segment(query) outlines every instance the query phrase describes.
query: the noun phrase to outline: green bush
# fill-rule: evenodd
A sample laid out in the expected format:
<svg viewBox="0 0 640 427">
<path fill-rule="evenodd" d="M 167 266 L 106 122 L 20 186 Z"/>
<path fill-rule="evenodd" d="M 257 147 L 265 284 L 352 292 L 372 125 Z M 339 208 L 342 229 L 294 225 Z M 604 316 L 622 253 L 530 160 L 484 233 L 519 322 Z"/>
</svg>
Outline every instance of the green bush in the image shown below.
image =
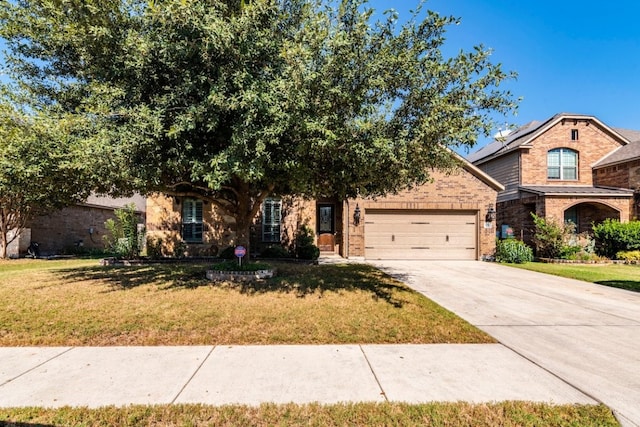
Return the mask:
<svg viewBox="0 0 640 427">
<path fill-rule="evenodd" d="M 616 259 L 628 261 L 640 261 L 640 250 L 636 250 L 632 251 L 621 251 L 615 254 Z"/>
<path fill-rule="evenodd" d="M 162 251 L 163 241 L 161 237 L 157 237 L 147 236 L 146 247 L 147 256 L 152 259 L 158 259 L 162 258 Z"/>
<path fill-rule="evenodd" d="M 235 247 L 233 246 L 229 246 L 220 252 L 218 255 L 219 258 L 224 259 L 232 260 L 236 258 L 234 251 L 235 251 Z"/>
<path fill-rule="evenodd" d="M 260 257 L 264 258 L 287 258 L 291 256 L 291 255 L 284 247 L 277 245 L 273 246 L 270 246 L 261 251 Z"/>
<path fill-rule="evenodd" d="M 105 226 L 107 233 L 103 238 L 107 249 L 116 256 L 127 259 L 131 259 L 139 256 L 142 246 L 142 239 L 145 234 L 139 231 L 138 226 L 140 219 L 135 210 L 135 204 L 130 204 L 121 209 L 116 209 L 114 212 L 116 219 L 109 219 L 105 222 Z"/>
<path fill-rule="evenodd" d="M 496 261 L 504 263 L 516 263 L 518 264 L 533 261 L 533 252 L 531 248 L 523 242 L 515 239 L 497 240 L 496 257 Z"/>
<path fill-rule="evenodd" d="M 314 244 L 314 233 L 309 226 L 302 226 L 299 230 L 296 239 L 296 254 L 299 259 L 310 260 L 315 260 L 319 258 L 320 251 L 318 247 Z"/>
<path fill-rule="evenodd" d="M 596 242 L 596 252 L 610 258 L 615 257 L 618 252 L 640 250 L 640 221 L 633 221 L 626 223 L 622 223 L 617 220 L 608 218 L 600 224 L 594 225 L 593 230 Z"/>
<path fill-rule="evenodd" d="M 569 243 L 570 240 L 575 231 L 575 224 L 569 222 L 562 224 L 551 219 L 546 219 L 531 213 L 534 223 L 535 230 L 534 231 L 533 242 L 535 246 L 537 256 L 544 258 L 561 258 L 565 255 L 570 255 L 574 250 Z M 581 250 L 579 249 L 572 253 L 576 253 Z"/>
</svg>

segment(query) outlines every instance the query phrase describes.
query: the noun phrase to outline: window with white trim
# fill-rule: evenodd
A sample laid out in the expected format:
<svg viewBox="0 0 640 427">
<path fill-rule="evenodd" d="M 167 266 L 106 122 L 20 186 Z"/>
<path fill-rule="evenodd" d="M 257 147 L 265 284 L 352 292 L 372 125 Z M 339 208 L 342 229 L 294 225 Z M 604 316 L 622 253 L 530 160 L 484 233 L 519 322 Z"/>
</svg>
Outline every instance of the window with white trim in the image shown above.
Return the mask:
<svg viewBox="0 0 640 427">
<path fill-rule="evenodd" d="M 262 242 L 280 242 L 281 238 L 281 217 L 282 203 L 280 199 L 276 198 L 267 198 L 263 203 L 262 228 Z"/>
<path fill-rule="evenodd" d="M 578 152 L 567 148 L 559 148 L 548 151 L 547 161 L 548 175 L 548 179 L 553 180 L 577 180 L 578 178 L 577 174 L 578 162 Z"/>
<path fill-rule="evenodd" d="M 203 241 L 203 201 L 196 199 L 183 199 L 182 218 L 182 239 L 186 242 L 198 243 Z"/>
</svg>

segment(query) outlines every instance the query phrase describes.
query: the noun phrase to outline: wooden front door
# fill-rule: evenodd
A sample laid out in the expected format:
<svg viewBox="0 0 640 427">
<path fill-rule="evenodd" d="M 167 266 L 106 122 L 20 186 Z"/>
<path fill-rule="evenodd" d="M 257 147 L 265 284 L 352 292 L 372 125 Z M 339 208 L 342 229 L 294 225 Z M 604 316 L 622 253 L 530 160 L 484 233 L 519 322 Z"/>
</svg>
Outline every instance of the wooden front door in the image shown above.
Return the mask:
<svg viewBox="0 0 640 427">
<path fill-rule="evenodd" d="M 331 204 L 318 204 L 318 216 L 317 220 L 318 228 L 318 246 L 321 252 L 334 252 L 335 244 L 335 205 Z"/>
</svg>

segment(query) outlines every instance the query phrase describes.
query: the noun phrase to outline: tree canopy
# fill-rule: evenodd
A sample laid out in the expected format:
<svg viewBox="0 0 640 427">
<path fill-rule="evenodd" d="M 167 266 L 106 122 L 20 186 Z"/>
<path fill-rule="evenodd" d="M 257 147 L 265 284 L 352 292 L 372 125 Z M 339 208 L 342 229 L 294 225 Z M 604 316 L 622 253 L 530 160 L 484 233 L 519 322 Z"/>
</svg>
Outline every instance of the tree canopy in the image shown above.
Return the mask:
<svg viewBox="0 0 640 427">
<path fill-rule="evenodd" d="M 86 154 L 74 136 L 81 132 L 73 118 L 54 117 L 37 114 L 26 114 L 15 108 L 14 103 L 3 98 L 0 103 L 0 258 L 6 258 L 8 244 L 18 236 L 30 219 L 37 215 L 45 214 L 86 198 L 90 187 L 86 184 L 89 174 L 85 166 L 89 164 L 84 157 Z"/>
<path fill-rule="evenodd" d="M 490 61 L 490 51 L 480 46 L 448 58 L 441 53 L 447 27 L 459 21 L 453 17 L 443 17 L 420 6 L 403 25 L 393 10 L 377 16 L 364 0 L 345 0 L 327 3 L 311 0 L 255 0 L 250 2 L 227 0 L 5 0 L 0 3 L 0 35 L 8 41 L 8 68 L 34 101 L 33 109 L 46 108 L 83 116 L 91 129 L 86 148 L 97 154 L 94 169 L 105 175 L 97 189 L 104 192 L 137 191 L 200 197 L 215 204 L 236 218 L 240 241 L 246 240 L 249 225 L 264 198 L 271 193 L 339 197 L 379 195 L 427 182 L 431 168 L 450 168 L 456 164 L 449 148 L 474 145 L 479 134 L 488 134 L 493 127 L 492 114 L 511 112 L 515 105 L 510 93 L 498 87 L 512 76 Z"/>
</svg>

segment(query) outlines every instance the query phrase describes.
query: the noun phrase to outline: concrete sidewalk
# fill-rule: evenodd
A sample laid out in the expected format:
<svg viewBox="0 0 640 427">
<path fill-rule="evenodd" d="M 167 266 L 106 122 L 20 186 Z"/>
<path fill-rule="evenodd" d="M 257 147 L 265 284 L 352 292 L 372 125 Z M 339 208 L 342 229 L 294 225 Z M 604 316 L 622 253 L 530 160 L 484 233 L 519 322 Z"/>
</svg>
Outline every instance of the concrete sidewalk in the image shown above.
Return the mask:
<svg viewBox="0 0 640 427">
<path fill-rule="evenodd" d="M 434 401 L 458 401 L 481 402 L 512 400 L 540 401 L 558 404 L 571 403 L 595 404 L 595 400 L 500 344 L 437 344 L 429 345 L 215 346 L 147 347 L 86 347 L 0 348 L 0 407 L 30 406 L 57 407 L 66 405 L 96 407 L 107 405 L 198 403 L 219 405 L 236 403 L 254 405 L 264 402 L 285 403 L 383 401 L 425 402 Z"/>
</svg>

